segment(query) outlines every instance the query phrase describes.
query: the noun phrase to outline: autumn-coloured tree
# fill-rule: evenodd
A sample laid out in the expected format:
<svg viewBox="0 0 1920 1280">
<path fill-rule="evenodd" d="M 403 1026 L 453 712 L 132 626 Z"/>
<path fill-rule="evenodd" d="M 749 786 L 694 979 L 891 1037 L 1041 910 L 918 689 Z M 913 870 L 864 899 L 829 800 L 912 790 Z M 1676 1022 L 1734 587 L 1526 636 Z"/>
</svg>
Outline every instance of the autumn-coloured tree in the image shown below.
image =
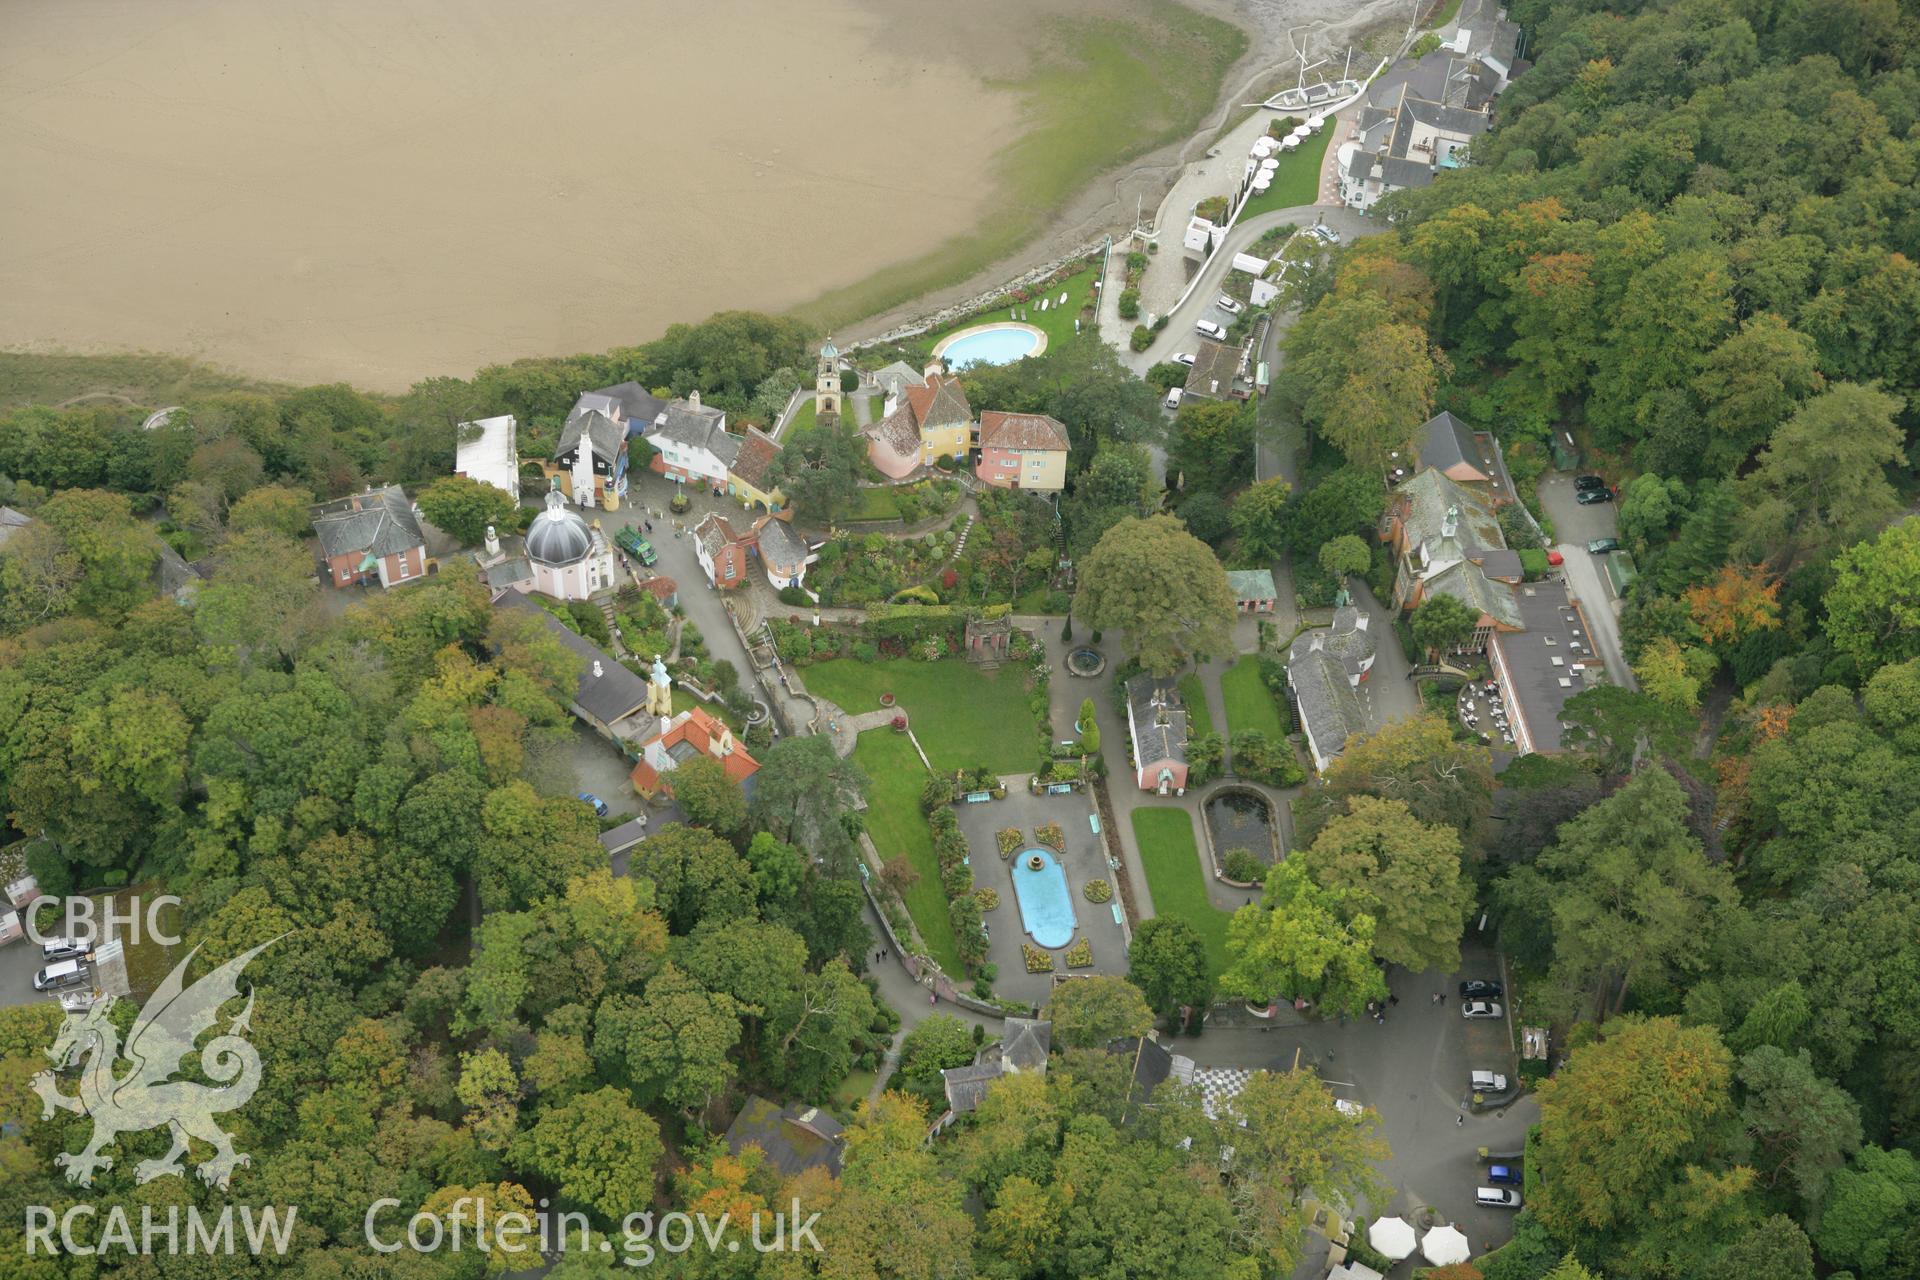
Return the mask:
<svg viewBox="0 0 1920 1280">
<path fill-rule="evenodd" d="M 1778 595 L 1779 583 L 1764 565 L 1724 565 L 1712 581 L 1688 590 L 1684 597 L 1693 620 L 1707 644 L 1735 643 L 1754 631 L 1775 629 L 1780 626 Z"/>
</svg>

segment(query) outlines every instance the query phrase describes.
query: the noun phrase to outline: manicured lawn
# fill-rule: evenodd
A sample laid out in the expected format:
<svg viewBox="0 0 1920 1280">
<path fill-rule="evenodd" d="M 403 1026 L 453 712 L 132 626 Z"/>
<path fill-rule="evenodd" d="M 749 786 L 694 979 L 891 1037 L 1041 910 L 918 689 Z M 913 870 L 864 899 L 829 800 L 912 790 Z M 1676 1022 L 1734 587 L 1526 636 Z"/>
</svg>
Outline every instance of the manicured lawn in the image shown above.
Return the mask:
<svg viewBox="0 0 1920 1280">
<path fill-rule="evenodd" d="M 943 771 L 985 765 L 1001 775 L 1034 769 L 1040 764 L 1023 670 L 1009 664 L 990 674 L 958 658 L 929 663 L 894 658 L 865 664 L 851 659 L 837 659 L 805 668 L 802 676 L 809 690 L 831 700 L 852 715 L 880 708 L 880 695 L 889 691 L 910 715 L 914 733 L 935 768 Z M 917 771 L 924 774 L 904 735 L 882 734 L 904 746 Z M 920 779 L 914 779 L 916 805 Z"/>
<path fill-rule="evenodd" d="M 1242 659 L 1222 676 L 1222 689 L 1230 731 L 1258 730 L 1275 739 L 1285 736 L 1287 728 L 1275 696 L 1261 680 L 1257 658 L 1249 656 Z"/>
<path fill-rule="evenodd" d="M 935 344 L 950 334 L 975 325 L 1011 319 L 1010 312 L 1017 307 L 1025 312 L 1020 321 L 1046 332 L 1050 350 L 1054 345 L 1068 341 L 1075 335 L 1074 324 L 1083 306 L 1093 301 L 1093 283 L 1098 274 L 1098 267 L 1091 267 L 1050 288 L 1046 295 L 1050 305 L 1044 312 L 1038 308 L 1039 296 L 1024 304 L 1005 303 L 983 311 L 918 340 L 918 348 L 924 357 L 930 353 Z M 1068 302 L 1058 306 L 1052 305 L 1064 292 Z"/>
<path fill-rule="evenodd" d="M 928 826 L 918 804 L 927 773 L 906 736 L 884 728 L 861 733 L 853 757 L 870 779 L 866 818 L 869 835 L 883 861 L 905 854 L 920 878 L 904 896 L 905 904 L 931 954 L 948 974 L 957 976 L 964 973 L 948 914 L 948 904 Z"/>
<path fill-rule="evenodd" d="M 1170 0 L 1137 0 L 1103 6 L 1084 17 L 1058 17 L 1027 46 L 1033 60 L 1023 79 L 1002 83 L 1019 106 L 1023 127 L 1008 133 L 996 164 L 995 197 L 987 203 L 973 231 L 954 238 L 920 258 L 881 270 L 852 286 L 831 292 L 799 309 L 800 316 L 822 326 L 843 325 L 972 276 L 1016 249 L 1054 221 L 1061 206 L 1102 174 L 1128 160 L 1190 135 L 1213 107 L 1225 74 L 1247 49 L 1247 35 L 1237 26 Z"/>
<path fill-rule="evenodd" d="M 1215 732 L 1199 673 L 1190 672 L 1178 678 L 1177 690 L 1188 711 L 1189 737 L 1195 737 Z"/>
<path fill-rule="evenodd" d="M 1206 944 L 1211 970 L 1218 975 L 1228 964 L 1226 946 L 1228 914 L 1211 905 L 1193 828 L 1194 816 L 1184 809 L 1167 807 L 1137 808 L 1130 817 L 1144 864 L 1156 914 L 1186 920 L 1198 932 Z"/>
<path fill-rule="evenodd" d="M 843 519 L 850 522 L 889 520 L 899 518 L 899 509 L 891 488 L 883 486 L 859 488 L 857 501 Z"/>
<path fill-rule="evenodd" d="M 1272 211 L 1317 203 L 1322 160 L 1333 133 L 1330 126 L 1304 140 L 1297 150 L 1279 155 L 1272 184 L 1267 191 L 1251 198 L 1241 215 L 1241 221 Z"/>
</svg>

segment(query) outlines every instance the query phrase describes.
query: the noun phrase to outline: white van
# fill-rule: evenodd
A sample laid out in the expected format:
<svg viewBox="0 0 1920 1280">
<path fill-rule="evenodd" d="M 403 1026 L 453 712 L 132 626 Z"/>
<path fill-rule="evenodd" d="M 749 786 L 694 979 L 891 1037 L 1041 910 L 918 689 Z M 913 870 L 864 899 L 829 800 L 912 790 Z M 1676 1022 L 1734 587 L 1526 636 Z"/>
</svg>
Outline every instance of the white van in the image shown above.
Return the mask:
<svg viewBox="0 0 1920 1280">
<path fill-rule="evenodd" d="M 1513 1189 L 1488 1186 L 1481 1186 L 1476 1189 L 1475 1197 L 1477 1205 L 1484 1207 L 1509 1208 L 1517 1210 L 1522 1207 L 1522 1198 L 1519 1192 Z"/>
<path fill-rule="evenodd" d="M 90 971 L 78 959 L 67 959 L 44 967 L 35 974 L 34 981 L 35 988 L 41 992 L 77 985 L 87 980 Z"/>
<path fill-rule="evenodd" d="M 1226 327 L 1212 321 L 1203 319 L 1197 322 L 1195 326 L 1196 331 L 1204 336 L 1219 341 L 1225 341 L 1227 334 Z"/>
<path fill-rule="evenodd" d="M 1504 1075 L 1485 1070 L 1474 1070 L 1470 1072 L 1470 1087 L 1477 1093 L 1504 1093 L 1507 1088 L 1507 1079 Z"/>
<path fill-rule="evenodd" d="M 1184 392 L 1182 387 L 1175 386 L 1169 389 L 1164 400 L 1165 408 L 1173 410 L 1178 408 L 1183 398 Z"/>
</svg>

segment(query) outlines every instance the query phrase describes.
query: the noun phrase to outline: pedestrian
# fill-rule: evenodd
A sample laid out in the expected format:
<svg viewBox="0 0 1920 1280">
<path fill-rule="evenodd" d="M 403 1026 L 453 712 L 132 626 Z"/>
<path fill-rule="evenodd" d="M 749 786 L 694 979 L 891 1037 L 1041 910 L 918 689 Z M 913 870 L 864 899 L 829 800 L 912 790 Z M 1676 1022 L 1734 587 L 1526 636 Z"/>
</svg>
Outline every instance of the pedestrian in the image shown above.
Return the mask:
<svg viewBox="0 0 1920 1280">
<path fill-rule="evenodd" d="M 1447 996 L 1443 991 L 1439 996 L 1439 1002 L 1443 1008 L 1446 1004 Z"/>
<path fill-rule="evenodd" d="M 1399 1002 L 1397 996 L 1390 994 L 1388 1001 L 1389 1005 L 1396 1006 Z"/>
<path fill-rule="evenodd" d="M 1437 1005 L 1441 1002 L 1442 996 L 1440 992 L 1436 992 L 1432 995 L 1430 1003 Z"/>
<path fill-rule="evenodd" d="M 1463 1127 L 1464 1123 L 1464 1114 L 1457 1114 L 1456 1119 L 1457 1127 Z"/>
</svg>

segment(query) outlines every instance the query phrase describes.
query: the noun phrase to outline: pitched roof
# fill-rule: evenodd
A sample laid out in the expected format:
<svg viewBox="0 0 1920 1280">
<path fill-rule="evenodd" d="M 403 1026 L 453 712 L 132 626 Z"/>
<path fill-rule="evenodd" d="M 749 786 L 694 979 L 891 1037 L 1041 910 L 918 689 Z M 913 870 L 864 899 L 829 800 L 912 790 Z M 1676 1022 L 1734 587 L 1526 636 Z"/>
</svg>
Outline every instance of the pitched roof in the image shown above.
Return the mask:
<svg viewBox="0 0 1920 1280">
<path fill-rule="evenodd" d="M 922 372 L 903 361 L 895 361 L 881 368 L 874 374 L 874 378 L 885 394 L 897 396 L 908 387 L 921 387 L 926 385 L 926 380 Z"/>
<path fill-rule="evenodd" d="M 732 735 L 727 726 L 702 708 L 695 706 L 672 718 L 665 733 L 655 733 L 643 740 L 642 747 L 658 743 L 667 748 L 684 741 L 701 756 L 719 760 L 726 775 L 734 781 L 743 783 L 759 770 L 759 764 Z M 725 756 L 715 755 L 716 745 L 731 741 L 730 749 Z M 643 760 L 640 768 L 651 768 Z"/>
<path fill-rule="evenodd" d="M 610 725 L 643 709 L 646 701 L 646 682 L 591 642 L 565 626 L 559 619 L 526 596 L 515 592 L 504 597 L 495 607 L 531 610 L 541 618 L 552 635 L 583 660 L 572 701 L 599 723 Z M 600 665 L 600 675 L 593 674 L 596 660 Z"/>
<path fill-rule="evenodd" d="M 903 399 L 893 412 L 867 428 L 864 434 L 901 458 L 918 458 L 922 443 L 911 405 Z"/>
<path fill-rule="evenodd" d="M 609 854 L 619 853 L 635 846 L 646 837 L 649 820 L 644 814 L 599 834 L 599 841 Z"/>
<path fill-rule="evenodd" d="M 759 550 L 763 561 L 771 568 L 792 571 L 805 564 L 811 551 L 806 541 L 793 531 L 787 522 L 775 516 L 762 517 L 756 526 Z"/>
<path fill-rule="evenodd" d="M 1471 429 L 1449 412 L 1443 411 L 1424 423 L 1415 444 L 1419 465 L 1446 471 L 1464 462 L 1483 478 L 1488 474 L 1480 445 Z"/>
<path fill-rule="evenodd" d="M 1486 113 L 1410 96 L 1404 104 L 1403 111 L 1413 118 L 1446 133 L 1476 136 L 1489 129 L 1490 121 Z"/>
<path fill-rule="evenodd" d="M 727 544 L 747 541 L 734 528 L 726 517 L 717 513 L 709 513 L 695 525 L 693 531 L 697 544 L 711 562 Z"/>
<path fill-rule="evenodd" d="M 574 452 L 583 437 L 588 439 L 595 456 L 610 463 L 618 457 L 627 437 L 627 429 L 600 410 L 590 408 L 570 415 L 562 430 L 553 454 L 558 458 Z"/>
<path fill-rule="evenodd" d="M 957 377 L 935 375 L 919 388 L 910 386 L 905 389 L 906 398 L 912 409 L 916 424 L 921 430 L 972 424 L 974 414 Z"/>
<path fill-rule="evenodd" d="M 1505 547 L 1504 538 L 1492 510 L 1478 494 L 1447 477 L 1436 469 L 1423 467 L 1416 475 L 1399 485 L 1394 492 L 1394 500 L 1404 506 L 1403 524 L 1407 546 L 1414 547 L 1441 536 L 1449 511 L 1458 510 L 1456 533 L 1464 547 Z"/>
<path fill-rule="evenodd" d="M 1310 647 L 1288 663 L 1288 680 L 1303 724 L 1323 756 L 1330 758 L 1340 752 L 1350 737 L 1366 728 L 1364 711 L 1342 661 L 1324 647 Z"/>
<path fill-rule="evenodd" d="M 953 1068 L 943 1069 L 941 1073 L 949 1108 L 957 1114 L 965 1114 L 976 1110 L 983 1101 L 991 1085 L 1006 1073 L 998 1060 Z"/>
<path fill-rule="evenodd" d="M 625 421 L 630 428 L 634 426 L 649 427 L 666 407 L 667 402 L 656 396 L 636 382 L 628 381 L 592 393 L 619 406 L 620 413 L 608 415 Z"/>
<path fill-rule="evenodd" d="M 1518 552 L 1502 548 L 1484 549 L 1478 553 L 1478 561 L 1489 578 L 1518 580 L 1524 576 L 1524 569 Z"/>
<path fill-rule="evenodd" d="M 1208 339 L 1200 339 L 1185 385 L 1186 394 L 1217 397 L 1229 393 L 1233 388 L 1242 353 L 1240 348 Z"/>
<path fill-rule="evenodd" d="M 32 517 L 7 506 L 0 506 L 0 547 L 4 547 L 14 535 L 34 522 Z"/>
<path fill-rule="evenodd" d="M 1185 761 L 1189 715 L 1181 703 L 1173 681 L 1157 681 L 1151 675 L 1141 674 L 1128 680 L 1126 687 L 1131 712 L 1130 719 L 1135 738 L 1135 759 L 1137 768 L 1162 760 Z M 1162 705 L 1156 707 L 1156 696 Z"/>
<path fill-rule="evenodd" d="M 1003 1022 L 1003 1034 L 999 1051 L 1000 1060 L 1011 1070 L 1032 1071 L 1046 1067 L 1050 1050 L 1051 1021 L 1009 1017 Z"/>
<path fill-rule="evenodd" d="M 1066 452 L 1070 446 L 1065 426 L 1050 416 L 1042 414 L 983 411 L 980 416 L 980 445 L 986 447 L 1018 450 Z"/>
<path fill-rule="evenodd" d="M 742 438 L 725 431 L 725 413 L 717 408 L 677 398 L 669 403 L 652 429 L 647 432 L 649 438 L 660 438 L 688 448 L 704 449 L 730 468 L 736 462 Z"/>
<path fill-rule="evenodd" d="M 736 458 L 729 470 L 735 477 L 763 493 L 768 491 L 771 485 L 771 472 L 773 461 L 781 451 L 781 446 L 759 429 L 750 427 L 741 439 Z"/>
<path fill-rule="evenodd" d="M 1463 560 L 1444 569 L 1425 580 L 1424 591 L 1429 596 L 1438 593 L 1452 596 L 1466 604 L 1477 613 L 1486 615 L 1507 628 L 1523 626 L 1512 589 L 1508 584 L 1489 579 L 1482 568 L 1471 561 Z"/>
<path fill-rule="evenodd" d="M 841 1125 L 820 1108 L 791 1105 L 783 1107 L 763 1098 L 749 1097 L 727 1132 L 725 1139 L 730 1150 L 737 1155 L 751 1145 L 762 1149 L 767 1162 L 788 1178 L 814 1167 L 822 1167 L 837 1175 L 841 1164 Z"/>
<path fill-rule="evenodd" d="M 319 505 L 314 509 L 313 526 L 324 553 L 329 558 L 356 553 L 382 557 L 424 546 L 424 537 L 411 503 L 399 485 L 391 485 Z"/>
<path fill-rule="evenodd" d="M 1228 571 L 1225 575 L 1237 601 L 1269 601 L 1277 599 L 1277 590 L 1270 569 Z"/>
<path fill-rule="evenodd" d="M 1289 648 L 1288 663 L 1303 659 L 1313 649 L 1320 649 L 1330 654 L 1345 667 L 1350 683 L 1366 670 L 1366 665 L 1377 653 L 1377 640 L 1371 627 L 1369 614 L 1349 604 L 1336 606 L 1331 627 L 1310 629 L 1298 636 Z"/>
</svg>

